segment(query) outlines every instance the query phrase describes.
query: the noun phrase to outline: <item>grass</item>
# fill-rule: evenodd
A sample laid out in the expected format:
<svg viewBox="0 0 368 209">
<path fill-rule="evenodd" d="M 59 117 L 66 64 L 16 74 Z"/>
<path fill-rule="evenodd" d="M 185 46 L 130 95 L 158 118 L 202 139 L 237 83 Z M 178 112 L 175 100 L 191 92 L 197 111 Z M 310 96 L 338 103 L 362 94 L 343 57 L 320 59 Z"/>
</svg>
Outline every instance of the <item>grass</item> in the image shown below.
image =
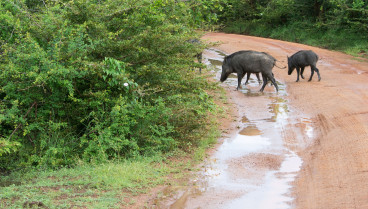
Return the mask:
<svg viewBox="0 0 368 209">
<path fill-rule="evenodd" d="M 102 164 L 89 164 L 81 162 L 73 168 L 64 168 L 56 170 L 26 170 L 14 172 L 7 176 L 0 176 L 0 208 L 30 208 L 34 206 L 38 207 L 57 208 L 115 208 L 146 207 L 146 201 L 155 196 L 154 189 L 168 185 L 179 186 L 185 185 L 190 177 L 196 169 L 196 165 L 206 157 L 206 150 L 216 143 L 220 135 L 218 127 L 220 118 L 223 117 L 224 110 L 221 106 L 227 102 L 224 90 L 211 82 L 211 92 L 209 92 L 210 97 L 215 101 L 219 103 L 215 111 L 210 113 L 209 119 L 203 126 L 202 133 L 198 133 L 198 138 L 199 142 L 188 151 L 179 150 L 163 155 L 159 155 L 128 160 L 117 160 Z M 156 190 L 156 196 L 161 195 Z"/>
<path fill-rule="evenodd" d="M 26 208 L 32 206 L 28 204 L 41 204 L 50 208 L 114 208 L 129 207 L 136 204 L 139 200 L 141 195 L 149 193 L 151 189 L 159 185 L 171 185 L 178 184 L 178 179 L 188 178 L 189 173 L 184 171 L 192 171 L 196 164 L 205 157 L 205 150 L 217 141 L 218 134 L 217 130 L 213 130 L 208 138 L 201 143 L 201 146 L 194 149 L 192 154 L 179 151 L 166 158 L 161 158 L 153 159 L 148 157 L 135 160 L 116 161 L 97 165 L 85 164 L 81 164 L 73 168 L 64 168 L 52 171 L 41 171 L 33 170 L 26 172 L 15 172 L 8 176 L 1 177 L 0 181 L 3 185 L 0 189 L 0 208 Z"/>
<path fill-rule="evenodd" d="M 76 207 L 99 208 L 109 208 L 130 203 L 125 200 L 128 196 L 135 195 L 144 192 L 149 188 L 165 182 L 165 176 L 173 169 L 164 164 L 161 159 L 157 160 L 149 158 L 142 158 L 135 161 L 130 160 L 111 162 L 99 165 L 83 164 L 79 165 L 74 168 L 65 168 L 54 171 L 41 171 L 33 170 L 26 172 L 17 172 L 5 177 L 1 177 L 1 182 L 10 184 L 0 188 L 0 208 L 21 208 L 28 203 L 34 202 L 41 203 L 50 208 L 65 208 Z"/>
<path fill-rule="evenodd" d="M 150 189 L 159 185 L 170 184 L 174 184 L 175 179 L 184 178 L 183 170 L 190 170 L 198 160 L 203 159 L 205 147 L 195 149 L 193 158 L 188 159 L 188 153 L 178 151 L 165 159 L 157 156 L 156 159 L 147 157 L 135 160 L 115 161 L 99 165 L 81 164 L 73 168 L 64 168 L 52 171 L 41 171 L 33 170 L 29 171 L 15 172 L 8 176 L 1 177 L 0 181 L 3 185 L 0 189 L 0 208 L 26 208 L 32 206 L 29 204 L 41 204 L 50 208 L 115 208 L 128 207 L 135 204 L 139 200 L 139 196 L 150 192 Z M 211 133 L 211 139 L 205 143 L 207 147 L 213 140 L 215 135 Z M 168 179 L 170 175 L 173 179 Z"/>
</svg>

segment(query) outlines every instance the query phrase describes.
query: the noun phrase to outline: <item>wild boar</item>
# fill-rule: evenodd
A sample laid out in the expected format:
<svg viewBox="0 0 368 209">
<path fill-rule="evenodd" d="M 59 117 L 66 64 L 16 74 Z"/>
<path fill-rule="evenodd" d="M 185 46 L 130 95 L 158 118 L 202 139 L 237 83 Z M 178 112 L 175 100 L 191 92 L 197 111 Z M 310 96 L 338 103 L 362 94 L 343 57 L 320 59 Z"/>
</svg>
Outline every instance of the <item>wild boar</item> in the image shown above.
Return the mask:
<svg viewBox="0 0 368 209">
<path fill-rule="evenodd" d="M 220 81 L 223 82 L 226 80 L 231 73 L 237 73 L 238 82 L 237 91 L 241 86 L 241 81 L 246 73 L 261 73 L 263 78 L 263 84 L 260 90 L 262 93 L 269 79 L 270 80 L 278 92 L 278 86 L 273 76 L 272 69 L 275 65 L 276 59 L 270 55 L 264 52 L 260 52 L 249 50 L 245 51 L 239 51 L 225 57 L 223 63 L 222 67 L 222 71 Z"/>
<path fill-rule="evenodd" d="M 310 50 L 302 50 L 297 52 L 290 57 L 287 57 L 288 61 L 288 75 L 291 75 L 295 68 L 297 72 L 297 78 L 296 82 L 300 81 L 299 80 L 299 75 L 304 79 L 303 73 L 306 66 L 310 66 L 311 68 L 311 75 L 308 81 L 311 81 L 315 71 L 318 75 L 318 79 L 320 82 L 321 78 L 318 68 L 317 69 L 316 64 L 318 60 L 318 55 L 312 51 Z"/>
</svg>

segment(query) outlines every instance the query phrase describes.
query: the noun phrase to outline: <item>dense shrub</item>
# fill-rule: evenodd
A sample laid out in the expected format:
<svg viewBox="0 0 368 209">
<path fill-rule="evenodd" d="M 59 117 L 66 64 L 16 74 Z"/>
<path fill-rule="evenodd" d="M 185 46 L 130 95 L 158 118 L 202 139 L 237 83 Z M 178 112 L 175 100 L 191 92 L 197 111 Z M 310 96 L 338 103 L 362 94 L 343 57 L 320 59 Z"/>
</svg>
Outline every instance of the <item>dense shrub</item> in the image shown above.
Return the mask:
<svg viewBox="0 0 368 209">
<path fill-rule="evenodd" d="M 201 19 L 195 19 L 191 8 L 192 2 L 177 2 L 173 0 L 140 0 L 136 1 L 118 0 L 95 1 L 91 0 L 56 1 L 27 1 L 7 1 L 0 3 L 0 68 L 0 169 L 8 169 L 27 166 L 50 166 L 55 167 L 72 164 L 79 159 L 86 161 L 102 161 L 118 157 L 131 157 L 169 151 L 177 147 L 185 148 L 188 144 L 195 144 L 194 136 L 200 132 L 201 124 L 205 124 L 207 112 L 215 106 L 205 91 L 207 85 L 205 79 L 189 69 L 201 65 L 194 62 L 193 56 L 206 46 L 190 44 L 187 40 L 197 36 L 192 26 L 200 24 Z"/>
<path fill-rule="evenodd" d="M 353 54 L 367 53 L 368 25 L 368 2 L 361 0 L 294 0 L 263 0 L 257 1 L 253 0 L 247 1 L 227 0 L 223 0 L 223 12 L 218 11 L 219 18 L 225 32 L 249 34 L 258 36 L 269 37 L 296 42 L 300 42 L 349 52 L 354 51 Z"/>
</svg>

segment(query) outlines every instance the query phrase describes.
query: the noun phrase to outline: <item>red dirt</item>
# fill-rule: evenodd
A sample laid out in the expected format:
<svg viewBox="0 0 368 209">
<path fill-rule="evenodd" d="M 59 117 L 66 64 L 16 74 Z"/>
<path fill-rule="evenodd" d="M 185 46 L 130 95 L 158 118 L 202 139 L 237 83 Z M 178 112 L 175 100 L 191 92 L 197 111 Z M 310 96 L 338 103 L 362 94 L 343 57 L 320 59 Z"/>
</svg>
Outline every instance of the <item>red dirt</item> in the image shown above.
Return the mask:
<svg viewBox="0 0 368 209">
<path fill-rule="evenodd" d="M 282 41 L 248 36 L 219 33 L 208 33 L 202 39 L 213 42 L 222 42 L 216 48 L 229 54 L 241 50 L 252 50 L 268 52 L 283 64 L 287 65 L 286 57 L 302 49 L 311 49 L 319 55 L 320 59 L 316 66 L 320 71 L 322 79 L 319 83 L 315 74 L 311 82 L 306 82 L 310 74 L 310 67 L 306 68 L 304 74 L 306 78 L 296 82 L 296 72 L 288 77 L 287 70 L 274 68 L 275 79 L 287 84 L 287 99 L 289 104 L 295 108 L 288 120 L 303 119 L 300 115 L 307 115 L 314 130 L 314 140 L 311 141 L 300 135 L 301 124 L 290 123 L 283 131 L 284 140 L 297 140 L 300 144 L 296 148 L 303 161 L 303 165 L 294 184 L 293 195 L 295 199 L 294 206 L 301 209 L 340 208 L 350 209 L 357 208 L 368 208 L 368 84 L 368 61 L 341 53 L 295 43 L 291 43 Z M 268 156 L 269 160 L 278 162 L 274 156 Z"/>
</svg>

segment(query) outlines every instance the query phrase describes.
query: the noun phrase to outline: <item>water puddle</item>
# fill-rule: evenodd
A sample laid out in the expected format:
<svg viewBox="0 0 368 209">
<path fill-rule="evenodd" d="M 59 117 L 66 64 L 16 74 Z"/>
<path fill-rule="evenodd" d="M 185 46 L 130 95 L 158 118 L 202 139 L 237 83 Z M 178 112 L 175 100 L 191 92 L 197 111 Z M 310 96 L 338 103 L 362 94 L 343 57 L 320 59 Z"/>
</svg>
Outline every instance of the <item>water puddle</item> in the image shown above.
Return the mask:
<svg viewBox="0 0 368 209">
<path fill-rule="evenodd" d="M 272 209 L 280 209 L 291 208 L 292 199 L 289 195 L 291 187 L 291 183 L 295 178 L 299 170 L 302 163 L 301 159 L 293 152 L 287 154 L 282 164 L 281 167 L 278 171 L 271 171 L 267 173 L 264 179 L 264 184 L 256 188 L 252 191 L 237 199 L 232 201 L 223 208 L 243 208 Z"/>
<path fill-rule="evenodd" d="M 314 131 L 312 125 L 312 121 L 308 118 L 301 118 L 300 124 L 304 127 L 304 131 L 305 135 L 309 137 L 309 138 L 313 138 L 314 134 Z"/>
<path fill-rule="evenodd" d="M 256 125 L 251 124 L 241 130 L 239 133 L 239 135 L 250 136 L 255 136 L 263 134 L 261 133 L 263 132 L 259 130 L 256 126 Z"/>
<path fill-rule="evenodd" d="M 244 101 L 252 99 L 262 100 L 265 107 L 262 113 L 258 113 L 259 107 L 244 104 L 244 114 L 241 119 L 239 133 L 234 137 L 225 139 L 214 155 L 208 161 L 196 181 L 195 192 L 191 193 L 182 208 L 243 208 L 282 209 L 289 209 L 293 200 L 291 193 L 292 183 L 301 167 L 302 160 L 291 147 L 296 147 L 283 139 L 283 131 L 288 122 L 289 113 L 286 89 L 284 83 L 278 83 L 280 92 L 268 91 L 263 93 L 259 92 L 260 85 L 254 75 L 250 82 L 240 90 L 244 96 Z M 216 80 L 220 77 L 222 62 L 225 54 L 215 49 L 208 49 L 204 55 L 204 61 L 212 71 L 216 73 Z M 303 131 L 309 138 L 313 137 L 313 129 L 309 118 L 302 118 L 299 123 L 303 125 Z M 236 76 L 228 78 L 225 84 L 235 88 L 237 84 Z"/>
</svg>

